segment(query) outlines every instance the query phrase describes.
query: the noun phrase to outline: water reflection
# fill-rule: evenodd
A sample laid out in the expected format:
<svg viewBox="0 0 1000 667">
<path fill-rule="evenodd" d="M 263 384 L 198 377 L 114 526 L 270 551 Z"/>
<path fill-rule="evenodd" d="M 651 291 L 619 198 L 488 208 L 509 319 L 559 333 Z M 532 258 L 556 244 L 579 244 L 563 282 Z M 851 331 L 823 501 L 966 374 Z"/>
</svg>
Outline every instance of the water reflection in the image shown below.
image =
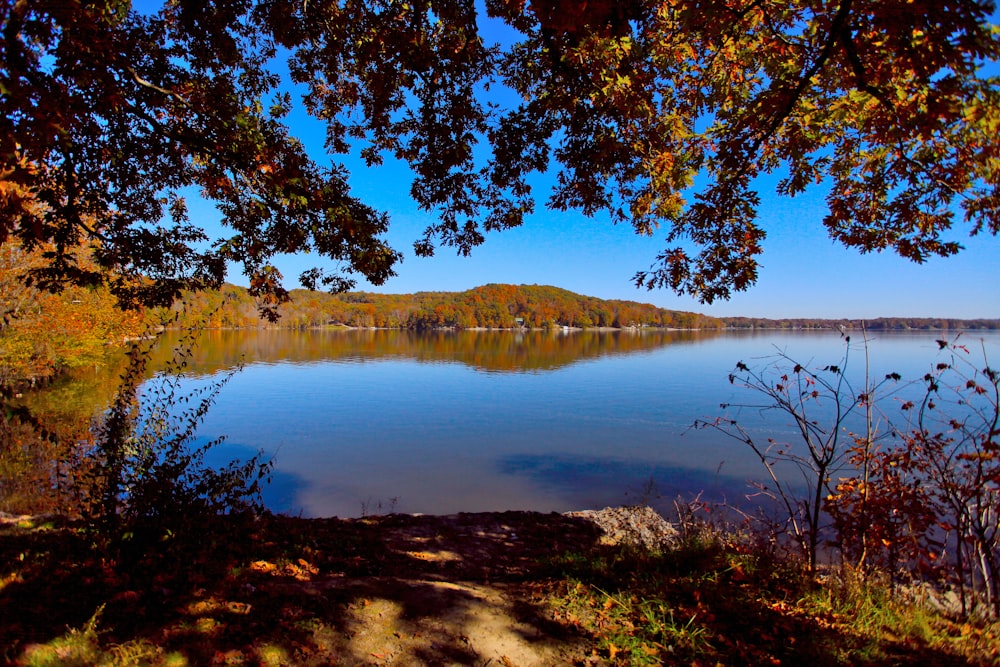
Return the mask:
<svg viewBox="0 0 1000 667">
<path fill-rule="evenodd" d="M 0 511 L 12 513 L 40 513 L 65 510 L 71 496 L 65 483 L 70 461 L 77 443 L 87 439 L 94 415 L 108 406 L 118 386 L 126 361 L 124 353 L 110 352 L 100 364 L 72 369 L 44 390 L 29 392 L 13 403 L 14 413 L 0 417 Z"/>
<path fill-rule="evenodd" d="M 202 332 L 197 338 L 189 369 L 192 373 L 206 375 L 232 368 L 242 363 L 277 363 L 308 364 L 336 360 L 364 361 L 368 360 L 407 359 L 422 362 L 457 362 L 488 372 L 534 372 L 555 370 L 578 362 L 653 350 L 668 345 L 686 345 L 708 341 L 722 335 L 717 331 L 668 331 L 650 330 L 599 331 L 591 330 L 551 331 L 435 331 L 423 332 L 400 330 L 216 330 Z M 181 337 L 176 332 L 166 332 L 151 364 L 154 368 L 166 361 Z"/>
<path fill-rule="evenodd" d="M 503 458 L 498 461 L 498 469 L 502 474 L 530 479 L 539 485 L 556 490 L 566 499 L 570 506 L 634 504 L 668 505 L 678 498 L 687 499 L 698 497 L 707 502 L 739 502 L 731 495 L 746 487 L 746 478 L 723 474 L 721 466 L 714 470 L 690 466 L 669 465 L 660 460 L 626 460 L 614 457 L 575 456 L 568 454 L 543 455 L 533 454 L 522 454 Z"/>
<path fill-rule="evenodd" d="M 225 435 L 233 445 L 220 451 L 217 462 L 262 451 L 277 460 L 276 479 L 264 497 L 273 510 L 310 516 L 355 516 L 380 505 L 406 512 L 442 513 L 507 509 L 566 510 L 635 501 L 649 491 L 669 499 L 700 494 L 706 499 L 739 500 L 761 467 L 745 447 L 712 433 L 689 431 L 693 420 L 720 416 L 720 403 L 738 404 L 748 401 L 726 379 L 738 360 L 754 363 L 780 349 L 809 364 L 838 363 L 845 349 L 838 335 L 830 332 L 516 332 L 266 331 L 210 331 L 200 334 L 187 367 L 193 387 L 243 363 L 245 367 L 223 390 L 199 432 L 205 440 Z M 100 370 L 92 369 L 31 399 L 33 409 L 78 428 L 109 403 L 124 356 L 117 361 Z M 935 333 L 907 336 L 883 335 L 872 341 L 873 374 L 896 370 L 908 379 L 921 377 L 936 354 Z M 769 413 L 745 410 L 732 415 L 764 438 L 791 427 Z M 160 367 L 180 338 L 171 332 L 155 348 L 150 372 Z"/>
</svg>

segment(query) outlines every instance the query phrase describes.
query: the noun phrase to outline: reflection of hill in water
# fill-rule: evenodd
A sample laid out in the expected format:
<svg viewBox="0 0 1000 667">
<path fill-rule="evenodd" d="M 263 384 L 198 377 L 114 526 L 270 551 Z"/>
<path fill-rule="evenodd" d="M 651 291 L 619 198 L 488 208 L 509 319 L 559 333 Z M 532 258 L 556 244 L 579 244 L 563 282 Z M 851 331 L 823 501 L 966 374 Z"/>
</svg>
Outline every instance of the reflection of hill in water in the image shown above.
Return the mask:
<svg viewBox="0 0 1000 667">
<path fill-rule="evenodd" d="M 422 362 L 458 362 L 488 372 L 525 372 L 552 371 L 579 362 L 606 356 L 640 353 L 668 345 L 696 343 L 718 337 L 719 331 L 574 331 L 569 332 L 455 331 L 418 332 L 401 330 L 214 330 L 199 335 L 188 369 L 197 374 L 211 374 L 240 364 L 267 363 L 307 364 L 338 360 L 375 361 L 382 359 L 401 359 Z M 160 367 L 178 338 L 176 334 L 166 333 L 151 368 Z"/>
<path fill-rule="evenodd" d="M 717 331 L 574 331 L 566 333 L 493 331 L 446 331 L 420 332 L 400 330 L 211 330 L 200 333 L 185 370 L 197 376 L 204 376 L 231 369 L 241 364 L 264 363 L 306 364 L 340 360 L 371 361 L 386 359 L 462 363 L 481 371 L 519 373 L 552 371 L 579 362 L 606 356 L 639 353 L 667 345 L 696 343 L 722 335 Z M 115 349 L 107 355 L 104 364 L 72 371 L 47 388 L 27 395 L 23 402 L 34 412 L 52 421 L 73 421 L 84 431 L 93 414 L 108 407 L 127 364 L 127 354 Z M 147 376 L 162 368 L 183 335 L 172 331 L 163 335 L 147 367 Z"/>
</svg>

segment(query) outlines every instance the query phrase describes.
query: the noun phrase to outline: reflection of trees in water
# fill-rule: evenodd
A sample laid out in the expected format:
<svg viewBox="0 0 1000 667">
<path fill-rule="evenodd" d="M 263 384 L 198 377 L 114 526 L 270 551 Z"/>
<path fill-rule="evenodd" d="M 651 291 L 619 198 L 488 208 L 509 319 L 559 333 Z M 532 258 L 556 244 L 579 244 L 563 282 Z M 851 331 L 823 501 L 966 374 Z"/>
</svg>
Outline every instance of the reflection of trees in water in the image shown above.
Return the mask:
<svg viewBox="0 0 1000 667">
<path fill-rule="evenodd" d="M 406 359 L 421 362 L 458 362 L 489 372 L 526 372 L 555 370 L 577 362 L 612 355 L 624 355 L 652 350 L 669 345 L 696 343 L 718 337 L 721 331 L 571 331 L 567 332 L 457 331 L 359 330 L 215 330 L 205 332 L 199 337 L 190 366 L 192 373 L 211 374 L 244 363 L 316 363 L 333 360 L 355 360 Z M 174 334 L 168 333 L 156 354 L 166 358 L 173 344 Z"/>
<path fill-rule="evenodd" d="M 64 475 L 80 443 L 88 438 L 93 417 L 108 406 L 118 386 L 127 358 L 120 349 L 107 354 L 101 364 L 71 370 L 44 389 L 28 393 L 13 403 L 13 407 L 23 409 L 24 415 L 15 413 L 4 415 L 0 425 L 0 510 L 12 513 L 36 513 L 68 509 Z"/>
<path fill-rule="evenodd" d="M 444 362 L 462 363 L 482 371 L 519 373 L 556 370 L 579 362 L 602 357 L 647 352 L 664 346 L 696 343 L 720 336 L 718 331 L 575 331 L 565 332 L 353 330 L 211 330 L 200 333 L 187 369 L 195 376 L 210 375 L 246 363 L 285 363 L 302 364 L 336 360 L 374 361 L 392 359 L 425 363 Z M 123 350 L 107 354 L 103 364 L 73 370 L 43 390 L 28 393 L 19 402 L 34 416 L 39 426 L 11 418 L 0 425 L 0 512 L 35 512 L 53 510 L 62 500 L 55 486 L 59 463 L 71 459 L 78 444 L 87 438 L 93 417 L 108 406 L 119 384 L 126 360 Z M 148 372 L 162 368 L 181 338 L 178 332 L 166 332 L 153 351 Z"/>
</svg>

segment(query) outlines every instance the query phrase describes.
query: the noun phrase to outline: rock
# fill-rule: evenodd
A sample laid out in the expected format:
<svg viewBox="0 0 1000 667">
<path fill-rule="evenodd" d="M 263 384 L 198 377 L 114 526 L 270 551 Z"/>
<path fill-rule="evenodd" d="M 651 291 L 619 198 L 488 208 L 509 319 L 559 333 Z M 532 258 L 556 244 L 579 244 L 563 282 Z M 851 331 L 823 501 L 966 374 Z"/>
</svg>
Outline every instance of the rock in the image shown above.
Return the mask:
<svg viewBox="0 0 1000 667">
<path fill-rule="evenodd" d="M 679 535 L 677 529 L 649 506 L 622 506 L 620 507 L 609 507 L 599 510 L 586 510 L 565 513 L 565 516 L 581 518 L 592 521 L 601 528 L 604 534 L 600 542 L 606 544 L 629 544 L 651 550 L 666 548 L 676 543 Z"/>
</svg>

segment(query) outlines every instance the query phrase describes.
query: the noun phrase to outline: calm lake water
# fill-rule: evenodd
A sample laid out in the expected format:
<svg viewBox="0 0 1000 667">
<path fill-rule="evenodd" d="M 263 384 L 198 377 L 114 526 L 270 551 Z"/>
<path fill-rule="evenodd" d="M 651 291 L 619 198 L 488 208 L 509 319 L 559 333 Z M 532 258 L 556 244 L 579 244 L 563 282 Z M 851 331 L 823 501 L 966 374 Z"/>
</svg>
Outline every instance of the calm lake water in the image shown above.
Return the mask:
<svg viewBox="0 0 1000 667">
<path fill-rule="evenodd" d="M 220 376 L 243 360 L 244 366 L 226 385 L 199 432 L 204 439 L 228 436 L 215 461 L 245 456 L 259 450 L 276 459 L 276 472 L 264 499 L 272 510 L 304 516 L 353 516 L 379 512 L 438 513 L 517 509 L 564 511 L 647 500 L 664 505 L 679 496 L 738 501 L 748 492 L 747 480 L 761 478 L 760 466 L 746 447 L 713 431 L 690 429 L 696 419 L 733 415 L 759 435 L 788 433 L 789 419 L 751 409 L 720 409 L 720 403 L 749 403 L 755 398 L 727 381 L 738 360 L 757 366 L 779 350 L 810 366 L 841 362 L 845 347 L 837 333 L 575 332 L 570 333 L 338 331 L 205 332 L 195 350 L 191 386 Z M 935 342 L 943 333 L 871 334 L 870 349 L 874 377 L 896 370 L 907 379 L 919 378 L 940 359 Z M 967 344 L 985 339 L 994 359 L 1000 355 L 998 335 L 975 333 L 964 336 Z M 864 353 L 856 344 L 848 370 L 863 385 Z"/>
</svg>

